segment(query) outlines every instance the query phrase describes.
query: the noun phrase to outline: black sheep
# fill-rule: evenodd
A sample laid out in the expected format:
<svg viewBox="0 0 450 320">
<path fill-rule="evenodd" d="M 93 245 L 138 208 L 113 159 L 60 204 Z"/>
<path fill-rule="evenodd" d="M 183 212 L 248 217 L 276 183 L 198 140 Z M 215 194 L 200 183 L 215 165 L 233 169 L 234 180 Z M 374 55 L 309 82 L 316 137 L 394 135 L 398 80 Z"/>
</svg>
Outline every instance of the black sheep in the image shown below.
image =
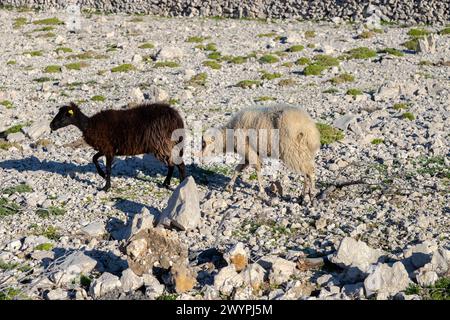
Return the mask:
<svg viewBox="0 0 450 320">
<path fill-rule="evenodd" d="M 184 128 L 183 120 L 178 112 L 168 104 L 157 103 L 153 104 L 142 104 L 127 110 L 108 110 L 100 112 L 91 117 L 85 116 L 74 102 L 62 107 L 49 125 L 52 131 L 74 124 L 83 133 L 83 137 L 88 144 L 98 151 L 93 157 L 93 161 L 99 174 L 106 180 L 106 184 L 102 190 L 107 191 L 110 187 L 111 165 L 115 156 L 127 156 L 151 153 L 159 160 L 168 166 L 168 172 L 163 186 L 169 187 L 175 164 L 172 152 L 175 146 L 183 141 L 182 136 L 177 142 L 171 139 L 173 131 Z M 184 164 L 180 156 L 180 161 L 176 164 L 182 180 L 186 177 Z M 102 156 L 106 156 L 106 173 L 99 167 L 98 159 Z M 182 156 L 183 151 L 180 147 L 178 155 Z"/>
</svg>

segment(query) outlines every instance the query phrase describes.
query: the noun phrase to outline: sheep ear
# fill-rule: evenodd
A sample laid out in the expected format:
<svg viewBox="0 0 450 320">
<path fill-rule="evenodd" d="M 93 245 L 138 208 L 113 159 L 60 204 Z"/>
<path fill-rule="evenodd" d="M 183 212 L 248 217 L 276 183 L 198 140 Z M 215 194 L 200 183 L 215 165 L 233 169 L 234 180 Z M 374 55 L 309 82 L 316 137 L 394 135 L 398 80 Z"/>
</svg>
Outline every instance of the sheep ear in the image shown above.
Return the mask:
<svg viewBox="0 0 450 320">
<path fill-rule="evenodd" d="M 69 106 L 70 104 L 70 107 L 74 108 L 78 107 L 77 104 L 73 103 L 75 102 L 70 102 Z"/>
</svg>

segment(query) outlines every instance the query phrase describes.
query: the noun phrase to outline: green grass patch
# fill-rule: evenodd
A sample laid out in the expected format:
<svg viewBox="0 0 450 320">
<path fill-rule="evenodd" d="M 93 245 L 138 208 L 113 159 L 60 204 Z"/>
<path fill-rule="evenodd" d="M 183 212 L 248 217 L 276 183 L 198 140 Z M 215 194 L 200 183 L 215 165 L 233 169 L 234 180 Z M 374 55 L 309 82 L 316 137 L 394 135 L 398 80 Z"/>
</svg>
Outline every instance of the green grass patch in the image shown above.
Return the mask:
<svg viewBox="0 0 450 320">
<path fill-rule="evenodd" d="M 34 248 L 35 250 L 48 251 L 52 250 L 54 246 L 52 245 L 54 244 L 48 243 L 44 243 L 40 244 Z"/>
<path fill-rule="evenodd" d="M 346 94 L 355 97 L 363 94 L 362 90 L 355 88 L 351 88 L 347 90 Z"/>
<path fill-rule="evenodd" d="M 0 101 L 0 105 L 4 106 L 7 109 L 12 109 L 14 106 L 12 102 L 8 100 L 2 100 L 4 101 Z"/>
<path fill-rule="evenodd" d="M 450 35 L 450 27 L 447 27 L 439 31 L 439 34 L 442 35 Z"/>
<path fill-rule="evenodd" d="M 15 186 L 9 187 L 2 190 L 2 193 L 10 195 L 16 193 L 26 193 L 33 192 L 33 188 L 28 185 L 24 183 L 22 183 Z"/>
<path fill-rule="evenodd" d="M 396 110 L 402 110 L 407 109 L 410 107 L 405 103 L 397 103 L 393 105 L 393 109 Z"/>
<path fill-rule="evenodd" d="M 193 36 L 189 37 L 186 41 L 186 42 L 191 43 L 200 43 L 210 38 L 210 37 Z"/>
<path fill-rule="evenodd" d="M 9 60 L 9 62 L 8 60 L 6 64 L 9 65 L 16 65 L 17 61 L 16 63 L 16 60 Z"/>
<path fill-rule="evenodd" d="M 336 58 L 331 56 L 322 54 L 317 54 L 313 59 L 315 63 L 323 66 L 328 67 L 339 66 L 340 62 L 339 59 Z"/>
<path fill-rule="evenodd" d="M 312 63 L 304 68 L 303 73 L 306 76 L 314 76 L 321 75 L 322 72 L 327 69 L 327 67 L 316 63 Z"/>
<path fill-rule="evenodd" d="M 221 53 L 217 51 L 214 51 L 212 52 L 207 55 L 208 59 L 218 60 L 222 58 L 222 57 Z"/>
<path fill-rule="evenodd" d="M 36 78 L 32 80 L 39 83 L 49 82 L 47 81 L 52 81 L 52 79 L 48 77 L 39 77 L 41 78 Z"/>
<path fill-rule="evenodd" d="M 71 48 L 67 47 L 59 47 L 55 49 L 55 52 L 59 54 L 60 52 L 65 53 L 71 53 L 74 51 Z"/>
<path fill-rule="evenodd" d="M 286 62 L 280 65 L 284 67 L 290 68 L 294 67 L 295 63 L 293 62 Z"/>
<path fill-rule="evenodd" d="M 180 66 L 179 63 L 172 61 L 159 61 L 154 64 L 155 69 L 156 68 L 175 68 Z"/>
<path fill-rule="evenodd" d="M 66 69 L 70 70 L 74 70 L 78 71 L 89 66 L 86 62 L 80 61 L 82 62 L 80 62 L 71 63 L 64 65 Z"/>
<path fill-rule="evenodd" d="M 0 292 L 0 301 L 3 300 L 14 300 L 18 298 L 22 299 L 26 297 L 25 296 L 23 292 L 21 290 L 10 287 L 5 289 Z"/>
<path fill-rule="evenodd" d="M 279 62 L 279 58 L 273 55 L 267 54 L 268 55 L 263 55 L 263 56 L 259 58 L 259 60 L 261 63 L 270 64 L 274 63 Z"/>
<path fill-rule="evenodd" d="M 19 264 L 18 263 L 10 262 L 4 262 L 4 261 L 0 259 L 0 270 L 7 271 L 13 270 L 19 266 Z"/>
<path fill-rule="evenodd" d="M 80 285 L 84 287 L 89 288 L 92 281 L 92 280 L 93 279 L 88 276 L 81 274 L 80 279 Z"/>
<path fill-rule="evenodd" d="M 268 96 L 259 96 L 261 97 L 256 97 L 252 100 L 255 102 L 260 102 L 271 101 L 275 101 L 276 99 L 276 98 Z"/>
<path fill-rule="evenodd" d="M 416 38 L 421 37 L 423 37 L 430 34 L 430 31 L 429 31 L 425 29 L 413 28 L 414 29 L 410 29 L 407 34 L 412 37 Z"/>
<path fill-rule="evenodd" d="M 150 43 L 146 42 L 148 43 L 144 43 L 142 44 L 137 48 L 142 49 L 153 49 L 155 47 L 154 44 Z"/>
<path fill-rule="evenodd" d="M 103 102 L 107 99 L 104 96 L 100 95 L 96 95 L 92 97 L 91 96 L 91 101 L 98 102 Z"/>
<path fill-rule="evenodd" d="M 376 145 L 378 145 L 384 143 L 384 139 L 378 138 L 376 138 L 372 140 L 371 143 L 371 144 Z"/>
<path fill-rule="evenodd" d="M 434 177 L 450 179 L 450 166 L 446 165 L 444 156 L 435 156 L 431 157 L 419 157 L 415 162 L 414 160 L 414 165 L 417 169 L 417 173 L 422 175 L 427 174 Z"/>
<path fill-rule="evenodd" d="M 205 45 L 204 44 L 200 44 L 194 47 L 205 51 L 217 51 L 217 45 L 214 43 L 209 43 Z"/>
<path fill-rule="evenodd" d="M 20 28 L 27 24 L 28 22 L 27 18 L 23 17 L 19 17 L 19 18 L 14 19 L 13 28 L 16 29 Z"/>
<path fill-rule="evenodd" d="M 311 60 L 309 58 L 305 57 L 302 57 L 298 59 L 295 62 L 296 65 L 306 65 L 311 63 Z"/>
<path fill-rule="evenodd" d="M 214 60 L 207 60 L 202 63 L 203 66 L 206 66 L 212 69 L 217 70 L 221 69 L 221 64 L 218 62 Z"/>
<path fill-rule="evenodd" d="M 108 57 L 108 56 L 103 54 L 97 53 L 93 51 L 90 50 L 82 53 L 70 55 L 66 58 L 68 59 L 85 60 L 94 59 L 107 59 Z"/>
<path fill-rule="evenodd" d="M 64 22 L 55 17 L 51 18 L 50 18 L 38 20 L 33 21 L 33 24 L 38 25 L 60 25 L 64 24 Z"/>
<path fill-rule="evenodd" d="M 421 60 L 418 65 L 421 66 L 433 66 L 434 64 L 433 62 L 426 60 Z"/>
<path fill-rule="evenodd" d="M 61 66 L 57 65 L 49 65 L 44 68 L 44 72 L 47 73 L 58 73 L 62 72 L 62 70 Z"/>
<path fill-rule="evenodd" d="M 422 287 L 416 284 L 410 284 L 404 292 L 408 295 L 419 295 L 424 300 L 450 300 L 450 277 L 446 276 L 436 281 L 434 285 L 426 287 Z"/>
<path fill-rule="evenodd" d="M 297 81 L 291 78 L 287 78 L 289 79 L 282 79 L 278 82 L 278 86 L 284 87 L 293 86 L 297 84 Z"/>
<path fill-rule="evenodd" d="M 164 294 L 160 295 L 160 296 L 155 299 L 157 300 L 176 300 L 179 295 L 177 294 Z"/>
<path fill-rule="evenodd" d="M 49 227 L 37 229 L 32 234 L 40 236 L 38 235 L 44 236 L 49 239 L 51 240 L 58 241 L 61 236 L 57 228 L 56 228 L 52 226 L 47 226 Z"/>
<path fill-rule="evenodd" d="M 34 50 L 36 51 L 27 51 L 22 54 L 27 55 L 28 55 L 28 54 L 33 57 L 35 57 L 42 56 L 43 54 L 43 52 L 39 50 Z"/>
<path fill-rule="evenodd" d="M 200 73 L 195 75 L 188 81 L 189 86 L 190 85 L 195 86 L 204 86 L 206 85 L 207 77 L 207 73 Z"/>
<path fill-rule="evenodd" d="M 261 81 L 255 80 L 244 80 L 240 81 L 234 86 L 246 89 L 254 87 L 257 87 L 261 85 Z"/>
<path fill-rule="evenodd" d="M 15 145 L 9 142 L 0 140 L 0 149 L 3 150 L 8 150 L 13 146 Z"/>
<path fill-rule="evenodd" d="M 3 217 L 16 214 L 17 213 L 20 211 L 20 206 L 14 202 L 8 201 L 7 199 L 3 198 L 0 197 L 0 217 Z"/>
<path fill-rule="evenodd" d="M 355 79 L 356 78 L 352 75 L 348 73 L 343 73 L 331 79 L 330 78 L 330 82 L 334 84 L 335 85 L 344 83 L 349 82 L 353 82 Z"/>
<path fill-rule="evenodd" d="M 322 92 L 322 93 L 329 94 L 334 94 L 339 92 L 339 90 L 335 88 L 331 88 L 327 89 L 323 91 Z"/>
<path fill-rule="evenodd" d="M 38 35 L 37 37 L 46 38 L 56 37 L 56 34 L 52 32 L 48 32 L 48 33 Z"/>
<path fill-rule="evenodd" d="M 46 26 L 44 27 L 38 28 L 33 30 L 32 32 L 47 32 L 52 31 L 56 28 L 52 26 Z"/>
<path fill-rule="evenodd" d="M 12 126 L 5 131 L 5 134 L 9 134 L 16 133 L 20 132 L 21 130 L 25 125 L 26 124 L 19 124 Z"/>
<path fill-rule="evenodd" d="M 54 206 L 50 206 L 47 208 L 40 208 L 36 210 L 36 214 L 41 218 L 47 218 L 51 216 L 57 216 L 64 215 L 66 211 L 65 209 Z"/>
<path fill-rule="evenodd" d="M 370 30 L 367 30 L 363 31 L 360 35 L 359 33 L 358 38 L 363 39 L 368 39 L 373 37 L 377 34 L 374 31 Z"/>
<path fill-rule="evenodd" d="M 135 67 L 131 64 L 127 63 L 115 67 L 111 69 L 111 72 L 115 73 L 118 72 L 127 72 L 134 71 L 135 69 Z"/>
<path fill-rule="evenodd" d="M 383 53 L 388 54 L 399 57 L 404 56 L 404 53 L 401 51 L 397 49 L 393 48 L 385 48 L 381 50 L 380 49 L 379 53 Z"/>
<path fill-rule="evenodd" d="M 342 140 L 344 137 L 344 133 L 340 130 L 329 125 L 321 123 L 316 123 L 316 125 L 320 133 L 320 143 L 323 145 L 327 145 L 332 143 L 338 141 Z"/>
<path fill-rule="evenodd" d="M 347 59 L 368 59 L 373 58 L 377 56 L 377 52 L 374 50 L 370 49 L 366 47 L 359 47 L 350 50 L 346 52 L 347 54 Z"/>
<path fill-rule="evenodd" d="M 234 56 L 236 57 L 232 57 L 229 61 L 230 63 L 237 64 L 242 64 L 246 62 L 247 62 L 248 58 L 245 56 Z"/>
<path fill-rule="evenodd" d="M 277 36 L 277 33 L 273 32 L 268 32 L 270 33 L 262 33 L 257 35 L 258 38 L 273 38 Z"/>
<path fill-rule="evenodd" d="M 306 31 L 305 31 L 304 35 L 306 36 L 304 37 L 308 39 L 316 37 L 316 32 L 313 30 L 308 30 Z"/>
<path fill-rule="evenodd" d="M 417 39 L 412 39 L 403 43 L 402 45 L 406 48 L 411 51 L 418 51 L 419 44 L 419 40 Z"/>
<path fill-rule="evenodd" d="M 270 73 L 266 71 L 261 71 L 262 76 L 261 77 L 262 80 L 271 80 L 282 77 L 282 74 L 280 73 Z"/>
<path fill-rule="evenodd" d="M 402 118 L 411 121 L 415 120 L 415 118 L 414 114 L 413 114 L 410 112 L 406 112 L 402 114 Z"/>
<path fill-rule="evenodd" d="M 285 50 L 288 52 L 299 52 L 303 50 L 304 50 L 304 46 L 302 45 L 296 45 L 292 46 L 289 48 Z"/>
</svg>

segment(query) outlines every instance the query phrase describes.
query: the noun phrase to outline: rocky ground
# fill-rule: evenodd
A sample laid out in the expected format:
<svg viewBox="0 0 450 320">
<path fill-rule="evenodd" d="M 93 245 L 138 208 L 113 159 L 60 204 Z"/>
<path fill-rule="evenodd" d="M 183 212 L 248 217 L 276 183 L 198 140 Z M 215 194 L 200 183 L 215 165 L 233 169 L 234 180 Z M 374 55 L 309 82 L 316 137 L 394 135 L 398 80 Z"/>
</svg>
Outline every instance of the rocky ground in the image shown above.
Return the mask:
<svg viewBox="0 0 450 320">
<path fill-rule="evenodd" d="M 117 15 L 82 15 L 80 31 L 71 34 L 61 21 L 68 21 L 64 13 L 0 11 L 0 131 L 4 131 L 5 139 L 0 139 L 0 297 L 42 299 L 289 299 L 400 299 L 449 298 L 448 276 L 450 268 L 449 177 L 450 30 L 443 25 L 405 27 L 368 20 L 370 30 L 361 23 L 236 20 Z M 73 126 L 51 133 L 47 125 L 60 105 L 74 100 L 89 115 L 108 108 L 126 108 L 143 101 L 168 100 L 181 112 L 189 129 L 199 122 L 204 129 L 225 123 L 233 112 L 251 105 L 280 102 L 301 105 L 320 124 L 323 144 L 316 159 L 319 195 L 317 206 L 298 203 L 303 178 L 282 168 L 278 176 L 284 191 L 282 197 L 269 192 L 269 198 L 259 199 L 255 174 L 246 170 L 233 195 L 223 190 L 233 171 L 232 164 L 188 162 L 188 172 L 193 178 L 174 191 L 180 181 L 172 181 L 172 191 L 161 187 L 167 169 L 148 155 L 115 159 L 111 192 L 97 191 L 104 183 L 91 161 L 94 151 L 78 142 L 82 134 Z M 153 226 L 164 211 L 167 229 Z M 186 203 L 184 211 L 172 203 Z M 274 178 L 265 176 L 267 187 Z"/>
</svg>

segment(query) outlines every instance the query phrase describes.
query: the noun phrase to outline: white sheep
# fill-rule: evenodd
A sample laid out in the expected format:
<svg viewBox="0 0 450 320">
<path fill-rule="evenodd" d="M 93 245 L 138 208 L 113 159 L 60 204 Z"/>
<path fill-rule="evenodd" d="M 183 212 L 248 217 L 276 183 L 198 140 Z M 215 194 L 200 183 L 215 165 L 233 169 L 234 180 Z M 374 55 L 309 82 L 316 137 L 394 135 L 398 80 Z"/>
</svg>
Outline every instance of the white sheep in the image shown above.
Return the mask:
<svg viewBox="0 0 450 320">
<path fill-rule="evenodd" d="M 227 152 L 234 151 L 244 157 L 244 163 L 238 165 L 232 178 L 227 186 L 227 190 L 232 191 L 237 177 L 250 163 L 255 167 L 258 179 L 260 194 L 265 195 L 264 189 L 260 172 L 263 157 L 278 157 L 290 170 L 305 175 L 305 180 L 302 193 L 303 199 L 309 194 L 310 202 L 314 202 L 315 186 L 315 171 L 314 158 L 320 147 L 320 134 L 313 120 L 305 111 L 295 106 L 277 104 L 264 107 L 259 106 L 247 108 L 235 114 L 228 123 L 214 134 L 207 133 L 203 136 L 202 147 L 202 156 L 209 156 L 217 152 Z M 245 148 L 240 147 L 236 133 L 237 128 L 241 130 L 244 134 L 248 134 L 253 129 L 259 132 L 266 130 L 268 139 L 263 139 L 264 135 L 258 136 L 257 140 L 245 138 Z M 230 143 L 226 143 L 227 129 L 234 130 L 233 146 L 230 150 Z M 274 142 L 279 142 L 278 154 L 271 152 Z M 261 154 L 260 150 L 267 150 L 266 155 Z"/>
</svg>

